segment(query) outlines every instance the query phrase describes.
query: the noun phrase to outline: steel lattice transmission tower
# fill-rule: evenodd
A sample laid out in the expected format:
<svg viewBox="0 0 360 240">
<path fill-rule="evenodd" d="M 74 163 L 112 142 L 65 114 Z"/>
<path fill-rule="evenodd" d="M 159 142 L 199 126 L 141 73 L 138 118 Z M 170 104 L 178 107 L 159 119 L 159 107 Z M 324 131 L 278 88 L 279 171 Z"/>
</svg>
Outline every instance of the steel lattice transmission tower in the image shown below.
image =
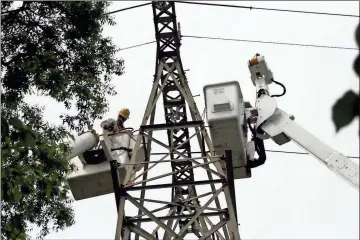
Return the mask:
<svg viewBox="0 0 360 240">
<path fill-rule="evenodd" d="M 145 159 L 142 170 L 138 171 L 135 177 L 129 166 L 127 174 L 119 189 L 115 189 L 118 196 L 118 215 L 116 239 L 148 239 L 153 240 L 184 239 L 240 239 L 237 223 L 234 187 L 234 181 L 230 170 L 228 174 L 226 169 L 231 169 L 231 153 L 229 152 L 223 157 L 214 155 L 213 147 L 201 116 L 188 85 L 183 68 L 179 52 L 180 42 L 177 24 L 174 2 L 152 2 L 157 48 L 156 70 L 153 85 L 142 122 L 139 134 L 143 136 L 138 138 L 134 148 L 130 165 L 135 163 L 137 149 L 145 150 Z M 165 123 L 155 124 L 155 112 L 158 100 L 162 94 L 165 115 Z M 157 144 L 167 150 L 168 154 L 156 160 L 150 159 L 152 146 L 152 144 Z M 152 134 L 160 130 L 166 131 L 168 138 L 167 142 L 159 141 Z M 195 139 L 201 150 L 200 156 L 196 157 L 191 148 L 191 139 Z M 138 210 L 138 216 L 127 216 L 129 202 Z M 199 169 L 204 172 L 205 179 L 197 180 L 198 175 L 193 174 Z M 160 166 L 168 166 L 166 173 L 158 173 L 156 169 Z M 157 194 L 152 194 L 151 198 L 147 198 L 148 194 L 152 189 L 157 189 Z M 164 196 L 165 189 L 171 189 L 170 196 Z M 187 106 L 189 110 L 192 121 L 188 120 Z M 160 184 L 153 184 L 156 180 L 164 179 Z M 148 177 L 151 172 L 154 177 Z M 133 195 L 139 193 L 139 198 Z M 166 211 L 165 215 L 160 213 Z M 195 132 L 190 136 L 191 131 Z M 221 197 L 226 200 L 221 201 Z M 169 179 L 168 183 L 165 179 Z M 160 203 L 161 207 L 157 207 Z"/>
</svg>

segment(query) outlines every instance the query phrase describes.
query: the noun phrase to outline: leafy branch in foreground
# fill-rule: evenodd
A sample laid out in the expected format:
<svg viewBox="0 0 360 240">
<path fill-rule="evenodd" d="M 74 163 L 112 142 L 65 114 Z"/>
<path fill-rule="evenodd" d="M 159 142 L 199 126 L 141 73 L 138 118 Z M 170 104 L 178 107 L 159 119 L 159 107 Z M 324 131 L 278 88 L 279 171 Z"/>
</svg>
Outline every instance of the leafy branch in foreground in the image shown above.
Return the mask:
<svg viewBox="0 0 360 240">
<path fill-rule="evenodd" d="M 1 194 L 2 213 L 1 221 L 2 239 L 27 239 L 33 224 L 37 225 L 41 231 L 38 237 L 42 238 L 48 234 L 51 229 L 56 231 L 71 226 L 74 222 L 74 215 L 66 183 L 66 177 L 74 168 L 65 158 L 69 150 L 69 131 L 81 132 L 88 124 L 101 117 L 108 109 L 107 96 L 117 94 L 111 82 L 114 75 L 122 75 L 124 71 L 124 60 L 116 57 L 117 49 L 111 39 L 102 35 L 103 25 L 115 25 L 111 17 L 105 14 L 110 3 L 102 1 L 23 1 L 20 7 L 14 8 L 14 1 L 1 1 L 1 36 L 2 40 L 1 53 L 2 86 L 1 91 L 1 172 L 2 189 Z M 47 96 L 61 103 L 75 114 L 67 112 L 61 114 L 63 125 L 58 126 L 52 125 L 43 119 L 43 107 L 28 104 L 25 100 L 25 96 Z"/>
<path fill-rule="evenodd" d="M 360 95 L 349 89 L 343 96 L 336 101 L 332 108 L 332 119 L 334 123 L 337 132 L 344 127 L 351 123 L 356 117 L 360 115 Z M 358 55 L 354 62 L 353 68 L 360 78 L 360 55 Z M 358 46 L 360 47 L 360 23 L 356 30 L 356 41 Z M 359 134 L 360 136 L 360 129 Z"/>
</svg>

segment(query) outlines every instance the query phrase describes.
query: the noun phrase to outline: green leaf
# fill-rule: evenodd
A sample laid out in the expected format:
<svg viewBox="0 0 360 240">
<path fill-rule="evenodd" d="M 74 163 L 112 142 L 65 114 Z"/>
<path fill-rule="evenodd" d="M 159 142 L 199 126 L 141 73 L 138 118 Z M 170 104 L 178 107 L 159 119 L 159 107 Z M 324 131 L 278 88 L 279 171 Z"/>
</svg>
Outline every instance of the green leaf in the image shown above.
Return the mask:
<svg viewBox="0 0 360 240">
<path fill-rule="evenodd" d="M 21 194 L 22 195 L 20 191 L 16 186 L 13 190 L 14 192 L 14 196 L 15 202 L 19 202 L 21 198 Z"/>
<path fill-rule="evenodd" d="M 6 231 L 11 232 L 12 231 L 12 227 L 10 223 L 7 223 L 5 229 Z"/>
<path fill-rule="evenodd" d="M 360 56 L 358 55 L 354 62 L 354 63 L 353 67 L 355 71 L 358 75 L 360 78 Z M 355 35 L 357 46 L 360 47 L 360 23 L 357 27 Z"/>
<path fill-rule="evenodd" d="M 37 139 L 38 137 L 38 133 L 37 133 L 33 130 L 31 128 L 27 128 L 27 133 L 31 135 L 33 137 L 31 138 Z"/>
<path fill-rule="evenodd" d="M 24 124 L 20 119 L 16 118 L 12 118 L 10 121 L 10 124 L 16 129 L 21 129 L 21 130 L 25 129 L 25 125 Z"/>
<path fill-rule="evenodd" d="M 58 176 L 56 174 L 52 174 L 54 175 L 51 175 L 51 180 L 54 181 L 58 179 Z"/>
<path fill-rule="evenodd" d="M 358 56 L 355 60 L 353 66 L 354 69 L 358 76 L 360 76 L 360 56 Z"/>
<path fill-rule="evenodd" d="M 2 159 L 6 159 L 8 155 L 9 151 L 9 148 L 1 148 L 1 157 Z"/>
<path fill-rule="evenodd" d="M 29 147 L 34 147 L 36 143 L 36 140 L 33 136 L 29 131 L 26 131 L 24 135 L 24 144 Z"/>
<path fill-rule="evenodd" d="M 45 191 L 47 199 L 48 198 L 52 197 L 51 196 L 52 188 L 51 190 L 51 186 L 49 183 L 46 187 Z"/>
<path fill-rule="evenodd" d="M 359 23 L 356 29 L 355 36 L 355 37 L 358 47 L 360 47 L 360 25 Z"/>
<path fill-rule="evenodd" d="M 26 232 L 25 234 L 24 232 L 20 234 L 19 237 L 21 239 L 26 239 Z"/>
<path fill-rule="evenodd" d="M 351 123 L 354 118 L 358 115 L 359 115 L 358 96 L 353 91 L 349 90 L 339 99 L 337 101 L 333 106 L 332 109 L 332 119 L 335 125 L 336 131 L 337 132 L 342 128 Z"/>
<path fill-rule="evenodd" d="M 1 135 L 4 136 L 8 136 L 9 134 L 9 126 L 6 120 L 2 115 L 1 117 Z"/>
<path fill-rule="evenodd" d="M 15 234 L 13 235 L 18 235 L 20 232 L 18 229 L 14 229 L 13 233 Z"/>
</svg>

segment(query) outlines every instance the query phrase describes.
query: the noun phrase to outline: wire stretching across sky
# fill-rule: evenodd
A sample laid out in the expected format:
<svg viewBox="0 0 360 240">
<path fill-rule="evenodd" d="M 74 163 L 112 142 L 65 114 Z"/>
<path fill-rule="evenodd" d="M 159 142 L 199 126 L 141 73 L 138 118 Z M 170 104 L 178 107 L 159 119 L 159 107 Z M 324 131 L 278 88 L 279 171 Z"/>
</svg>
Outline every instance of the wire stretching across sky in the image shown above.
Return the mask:
<svg viewBox="0 0 360 240">
<path fill-rule="evenodd" d="M 360 16 L 356 15 L 349 14 L 335 13 L 320 12 L 310 11 L 297 10 L 283 9 L 271 8 L 255 7 L 251 6 L 235 5 L 220 4 L 214 3 L 196 2 L 184 1 L 174 1 L 174 2 L 182 4 L 187 4 L 200 5 L 218 7 L 222 7 L 235 8 L 242 9 L 257 10 L 272 11 L 285 12 L 292 13 L 307 14 L 326 15 L 330 16 L 347 17 L 354 17 L 359 18 Z M 152 4 L 149 1 L 148 3 L 136 5 L 129 7 L 121 9 L 120 9 L 106 13 L 108 15 L 123 11 L 132 9 Z"/>
<path fill-rule="evenodd" d="M 239 39 L 230 38 L 218 37 L 201 36 L 191 35 L 182 35 L 183 38 L 190 38 L 208 40 L 217 40 L 228 41 L 239 42 L 258 43 L 267 44 L 284 45 L 302 47 L 307 47 L 322 48 L 333 49 L 348 50 L 359 51 L 359 49 L 358 48 L 348 47 L 337 46 L 325 45 L 305 44 L 299 43 L 291 43 L 287 42 L 269 41 L 259 40 Z M 128 46 L 129 47 L 120 48 L 120 50 L 125 50 L 151 44 L 157 42 L 155 41 L 149 41 L 140 44 Z"/>
<path fill-rule="evenodd" d="M 197 2 L 183 1 L 173 1 L 177 3 L 187 4 L 200 5 L 218 7 L 238 8 L 242 9 L 257 10 L 273 11 L 284 12 L 294 13 L 307 14 L 326 15 L 331 16 L 350 17 L 354 17 L 359 18 L 360 16 L 356 15 L 349 14 L 335 13 L 320 12 L 310 11 L 295 10 L 283 9 L 272 8 L 256 7 L 249 6 L 235 5 L 220 4 L 214 3 Z"/>
<path fill-rule="evenodd" d="M 348 50 L 354 50 L 359 51 L 359 49 L 358 48 L 348 47 L 337 46 L 323 45 L 307 44 L 295 43 L 286 42 L 270 41 L 259 40 L 239 39 L 228 38 L 218 37 L 201 36 L 189 35 L 182 35 L 182 37 L 187 38 L 207 39 L 210 40 L 220 40 L 229 41 L 242 42 L 261 43 L 268 44 L 287 45 L 292 46 L 309 47 L 337 49 Z"/>
<path fill-rule="evenodd" d="M 214 40 L 234 41 L 239 42 L 262 43 L 266 44 L 287 45 L 292 46 L 311 47 L 324 48 L 335 49 L 350 50 L 354 50 L 359 51 L 359 48 L 336 46 L 321 45 L 309 44 L 293 43 L 273 41 L 256 40 L 242 39 L 237 39 L 221 37 L 200 36 L 190 35 L 183 35 L 182 37 L 203 39 Z M 211 3 L 200 2 L 180 1 L 173 1 L 177 3 L 201 5 L 221 7 L 228 7 L 233 8 L 262 10 L 275 11 L 295 13 L 308 14 L 327 15 L 331 16 L 354 17 L 360 18 L 360 16 L 356 15 L 336 13 L 317 12 L 313 11 L 291 10 L 285 9 L 267 8 L 247 6 L 237 5 L 231 5 Z M 129 7 L 116 10 L 106 13 L 108 15 L 141 7 L 146 6 L 151 4 L 151 2 L 142 4 L 136 5 Z M 150 44 L 155 43 L 155 41 L 149 41 L 143 43 L 122 48 L 119 50 L 125 50 L 142 46 Z"/>
<path fill-rule="evenodd" d="M 266 150 L 264 151 L 276 153 L 291 154 L 305 155 L 309 155 L 309 153 L 305 152 L 288 151 L 275 150 Z M 353 159 L 358 159 L 359 161 L 360 157 L 354 156 L 345 156 L 348 158 Z"/>
<path fill-rule="evenodd" d="M 152 3 L 150 2 L 148 3 L 136 5 L 129 7 L 116 10 L 106 13 L 105 15 L 110 15 L 115 13 L 124 11 L 134 9 L 140 7 L 147 6 L 145 5 L 149 5 Z"/>
<path fill-rule="evenodd" d="M 265 150 L 266 152 L 275 153 L 288 154 L 305 155 L 309 155 L 309 153 L 305 152 L 289 151 L 276 150 L 272 150 L 268 149 L 269 150 Z M 169 154 L 165 152 L 161 153 L 157 152 L 157 153 L 155 152 L 150 154 L 153 155 L 164 155 Z M 360 157 L 356 156 L 346 156 L 346 157 L 351 159 L 355 159 L 359 160 L 360 158 Z M 196 154 L 200 154 L 203 152 L 198 151 L 197 153 L 196 151 L 191 153 Z"/>
</svg>

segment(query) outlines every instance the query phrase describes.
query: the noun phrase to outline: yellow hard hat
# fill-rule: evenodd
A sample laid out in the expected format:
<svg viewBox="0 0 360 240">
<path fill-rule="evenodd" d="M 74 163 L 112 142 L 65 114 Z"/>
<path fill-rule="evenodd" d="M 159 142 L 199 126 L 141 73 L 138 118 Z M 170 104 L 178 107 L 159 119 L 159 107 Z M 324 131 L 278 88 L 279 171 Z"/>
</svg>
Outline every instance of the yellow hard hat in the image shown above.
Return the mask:
<svg viewBox="0 0 360 240">
<path fill-rule="evenodd" d="M 129 118 L 130 113 L 129 109 L 125 108 L 124 108 L 119 111 L 119 115 L 127 119 Z"/>
</svg>

